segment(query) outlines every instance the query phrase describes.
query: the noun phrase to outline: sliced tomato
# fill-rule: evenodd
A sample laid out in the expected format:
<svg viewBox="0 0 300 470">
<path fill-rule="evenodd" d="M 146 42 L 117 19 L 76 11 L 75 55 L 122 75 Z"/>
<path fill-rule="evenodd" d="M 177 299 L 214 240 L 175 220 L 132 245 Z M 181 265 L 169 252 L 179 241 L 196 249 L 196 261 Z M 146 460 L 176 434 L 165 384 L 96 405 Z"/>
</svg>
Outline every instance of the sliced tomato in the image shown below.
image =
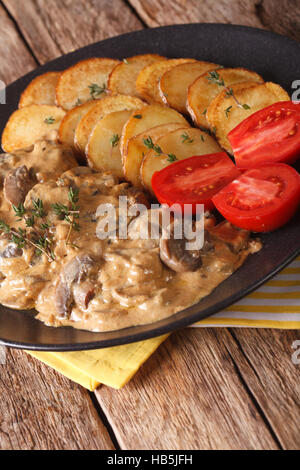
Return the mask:
<svg viewBox="0 0 300 470">
<path fill-rule="evenodd" d="M 300 157 L 300 103 L 297 104 L 290 101 L 276 103 L 260 110 L 251 115 L 243 121 L 228 134 L 228 138 L 231 144 L 237 167 L 246 169 L 257 167 L 265 163 L 274 162 L 291 163 Z"/>
<path fill-rule="evenodd" d="M 164 203 L 170 206 L 174 204 L 178 204 L 183 208 L 184 204 L 192 204 L 192 210 L 195 214 L 196 204 L 204 204 L 206 210 L 214 208 L 212 201 L 212 197 L 221 189 L 238 176 L 240 172 L 225 152 L 211 154 L 191 157 L 183 160 L 178 161 L 155 173 L 152 178 L 152 187 L 156 196 L 160 203 Z"/>
<path fill-rule="evenodd" d="M 265 232 L 275 230 L 288 222 L 291 217 L 295 214 L 300 204 L 300 176 L 298 172 L 287 164 L 267 164 L 259 168 L 246 171 L 238 178 L 222 189 L 218 194 L 213 197 L 213 202 L 221 214 L 230 222 L 238 227 L 252 231 L 259 232 Z"/>
</svg>

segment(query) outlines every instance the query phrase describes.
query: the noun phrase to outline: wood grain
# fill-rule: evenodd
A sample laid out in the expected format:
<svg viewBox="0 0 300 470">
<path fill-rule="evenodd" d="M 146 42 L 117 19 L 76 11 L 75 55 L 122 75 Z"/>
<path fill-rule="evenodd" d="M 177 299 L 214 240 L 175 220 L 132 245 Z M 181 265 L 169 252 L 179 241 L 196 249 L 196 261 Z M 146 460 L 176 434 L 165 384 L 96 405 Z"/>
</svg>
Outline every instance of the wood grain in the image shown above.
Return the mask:
<svg viewBox="0 0 300 470">
<path fill-rule="evenodd" d="M 238 24 L 262 28 L 266 28 L 276 32 L 288 35 L 296 39 L 300 39 L 300 3 L 294 0 L 217 0 L 172 0 L 172 2 L 166 2 L 162 0 L 129 0 L 129 2 L 146 24 L 151 27 L 173 24 L 201 22 L 212 22 Z"/>
<path fill-rule="evenodd" d="M 0 4 L 0 55 L 2 59 L 0 73 L 0 80 L 7 84 L 36 67 L 37 64 L 19 35 L 14 25 Z"/>
<path fill-rule="evenodd" d="M 235 365 L 224 344 L 233 340 L 226 329 L 218 331 L 222 338 L 221 344 L 213 329 L 186 329 L 171 336 L 147 362 L 128 385 L 120 391 L 111 390 L 105 387 L 96 391 L 96 396 L 114 431 L 120 445 L 124 449 L 276 449 L 277 445 L 241 381 Z"/>
<path fill-rule="evenodd" d="M 86 0 L 82 1 L 66 0 L 26 0 L 26 5 L 24 9 L 24 0 L 2 0 L 6 7 L 16 20 L 22 32 L 38 61 L 42 64 L 60 55 L 94 42 L 110 37 L 143 28 L 142 24 L 123 0 Z"/>
<path fill-rule="evenodd" d="M 7 349 L 6 363 L 0 366 L 0 449 L 45 449 L 49 450 L 64 449 L 80 450 L 85 449 L 102 449 L 113 450 L 114 446 L 105 427 L 98 416 L 87 391 L 21 351 Z"/>
<path fill-rule="evenodd" d="M 238 367 L 251 392 L 254 396 L 284 449 L 300 449 L 300 409 L 299 404 L 300 388 L 299 377 L 300 365 L 293 364 L 292 357 L 294 350 L 292 346 L 293 342 L 300 339 L 300 331 L 291 331 L 248 329 L 236 329 L 232 332 L 237 341 L 237 347 L 233 348 L 234 342 L 228 343 L 232 355 L 238 363 Z M 248 363 L 240 359 L 240 353 L 241 349 Z"/>
</svg>

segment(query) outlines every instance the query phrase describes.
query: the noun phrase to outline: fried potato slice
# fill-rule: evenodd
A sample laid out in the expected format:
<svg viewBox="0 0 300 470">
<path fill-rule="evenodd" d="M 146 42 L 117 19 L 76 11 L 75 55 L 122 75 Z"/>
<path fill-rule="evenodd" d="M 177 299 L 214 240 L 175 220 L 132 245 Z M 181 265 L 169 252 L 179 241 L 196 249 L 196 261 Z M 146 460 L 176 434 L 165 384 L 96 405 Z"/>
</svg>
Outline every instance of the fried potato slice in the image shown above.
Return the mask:
<svg viewBox="0 0 300 470">
<path fill-rule="evenodd" d="M 186 63 L 175 66 L 163 74 L 159 82 L 159 92 L 163 102 L 171 107 L 184 114 L 187 113 L 186 103 L 187 99 L 188 88 L 194 81 L 198 77 L 209 70 L 219 67 L 217 64 L 201 61 L 197 61 L 192 63 Z"/>
<path fill-rule="evenodd" d="M 91 58 L 82 61 L 69 68 L 62 73 L 58 81 L 56 89 L 56 100 L 57 104 L 66 110 L 69 110 L 92 99 L 100 99 L 106 96 L 108 76 L 112 70 L 119 62 L 118 60 L 107 58 Z"/>
<path fill-rule="evenodd" d="M 35 143 L 39 139 L 47 135 L 54 130 L 58 130 L 62 120 L 65 115 L 65 111 L 59 107 L 47 105 L 31 105 L 17 110 L 10 116 L 2 135 L 2 147 L 4 151 L 8 153 L 20 149 L 28 147 Z"/>
<path fill-rule="evenodd" d="M 204 155 L 221 151 L 220 147 L 214 138 L 199 129 L 193 128 L 181 128 L 167 134 L 162 137 L 155 142 L 161 149 L 164 154 L 158 155 L 156 150 L 149 150 L 142 161 L 141 170 L 141 179 L 145 188 L 153 194 L 151 183 L 152 176 L 157 171 L 159 171 L 172 163 L 172 158 L 167 157 L 169 153 L 175 155 L 177 160 L 181 160 L 196 155 Z"/>
<path fill-rule="evenodd" d="M 194 62 L 197 60 L 193 59 L 177 58 L 179 59 L 172 59 L 159 61 L 149 65 L 140 71 L 137 78 L 136 83 L 136 87 L 139 93 L 144 99 L 150 103 L 156 102 L 163 103 L 159 93 L 159 81 L 162 75 L 173 67 L 177 66 L 177 65 L 189 62 Z"/>
<path fill-rule="evenodd" d="M 168 123 L 148 129 L 143 133 L 131 138 L 128 143 L 127 147 L 126 152 L 122 159 L 124 172 L 126 180 L 130 181 L 133 185 L 137 187 L 141 187 L 142 185 L 140 178 L 140 169 L 144 156 L 148 151 L 147 147 L 145 146 L 144 139 L 151 138 L 153 142 L 155 142 L 164 135 L 177 129 L 182 128 L 182 123 Z M 186 129 L 190 129 L 187 126 Z"/>
<path fill-rule="evenodd" d="M 182 124 L 182 127 L 190 125 L 183 116 L 176 111 L 166 106 L 158 104 L 152 104 L 136 110 L 132 115 L 126 124 L 123 129 L 121 140 L 121 152 L 122 156 L 126 154 L 127 144 L 131 138 L 147 130 L 156 126 L 174 122 Z"/>
<path fill-rule="evenodd" d="M 124 177 L 124 173 L 122 163 L 122 159 L 120 149 L 120 138 L 122 131 L 124 125 L 130 116 L 132 111 L 125 110 L 114 112 L 105 115 L 96 125 L 91 134 L 86 149 L 86 154 L 89 166 L 96 170 L 110 171 L 115 175 L 121 178 Z"/>
<path fill-rule="evenodd" d="M 134 96 L 141 98 L 142 97 L 137 90 L 136 85 L 136 80 L 139 73 L 142 69 L 151 64 L 158 61 L 166 60 L 166 57 L 161 56 L 157 54 L 142 54 L 127 58 L 122 62 L 115 67 L 110 74 L 108 81 L 108 89 L 113 93 L 129 95 Z"/>
<path fill-rule="evenodd" d="M 210 80 L 209 81 L 210 75 L 208 72 L 197 78 L 188 88 L 187 107 L 189 113 L 196 125 L 200 126 L 209 127 L 206 117 L 206 112 L 210 103 L 221 91 L 220 86 Z M 264 83 L 264 80 L 260 75 L 250 70 L 243 68 L 226 68 L 217 70 L 219 76 L 221 80 L 223 79 L 226 86 L 231 86 L 237 83 L 253 81 L 252 82 Z"/>
<path fill-rule="evenodd" d="M 48 72 L 33 79 L 21 95 L 19 102 L 19 109 L 33 104 L 42 105 L 42 104 L 49 105 L 56 105 L 56 88 L 61 72 Z"/>
<path fill-rule="evenodd" d="M 254 82 L 246 82 L 236 84 L 231 87 L 235 97 L 241 105 L 248 105 L 251 109 L 246 109 L 239 107 L 232 96 L 228 97 L 225 90 L 217 95 L 210 104 L 207 110 L 207 119 L 211 128 L 215 131 L 216 138 L 223 148 L 232 154 L 232 149 L 227 137 L 228 133 L 234 128 L 243 120 L 255 112 L 276 102 L 290 100 L 289 96 L 285 90 L 277 84 L 271 82 L 267 82 L 262 84 L 258 84 Z"/>
<path fill-rule="evenodd" d="M 146 104 L 141 100 L 135 97 L 124 95 L 117 95 L 113 96 L 108 96 L 100 100 L 99 99 L 84 117 L 78 123 L 75 133 L 75 144 L 77 149 L 84 154 L 89 137 L 93 129 L 100 119 L 102 119 L 104 115 L 114 112 L 125 110 L 132 111 Z"/>
<path fill-rule="evenodd" d="M 89 101 L 67 112 L 62 121 L 59 128 L 58 133 L 58 138 L 59 142 L 72 148 L 77 159 L 79 163 L 85 163 L 85 153 L 78 151 L 74 141 L 75 137 L 75 131 L 77 126 L 79 122 L 86 113 L 95 105 L 95 101 Z"/>
</svg>

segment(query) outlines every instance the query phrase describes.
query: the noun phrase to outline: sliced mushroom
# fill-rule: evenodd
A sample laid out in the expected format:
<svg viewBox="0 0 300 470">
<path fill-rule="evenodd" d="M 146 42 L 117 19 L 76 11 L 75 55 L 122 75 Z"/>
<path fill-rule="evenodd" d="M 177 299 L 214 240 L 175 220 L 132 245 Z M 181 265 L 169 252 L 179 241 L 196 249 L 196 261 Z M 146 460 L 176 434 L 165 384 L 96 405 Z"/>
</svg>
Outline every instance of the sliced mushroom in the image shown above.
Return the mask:
<svg viewBox="0 0 300 470">
<path fill-rule="evenodd" d="M 91 281 L 87 281 L 80 284 L 75 284 L 73 288 L 73 293 L 74 299 L 76 303 L 80 308 L 85 309 L 88 307 L 89 303 L 93 298 L 95 294 L 95 290 L 94 285 Z"/>
<path fill-rule="evenodd" d="M 4 180 L 4 195 L 7 201 L 16 206 L 24 202 L 27 194 L 37 182 L 35 175 L 30 171 L 29 172 L 25 164 L 8 172 Z"/>
<path fill-rule="evenodd" d="M 73 303 L 78 300 L 79 296 L 78 291 L 78 287 L 85 279 L 89 274 L 94 264 L 94 260 L 87 254 L 83 254 L 75 257 L 68 263 L 64 267 L 60 275 L 60 279 L 55 291 L 55 306 L 57 312 L 62 319 L 68 318 Z M 87 294 L 91 289 L 91 284 L 85 295 L 84 305 L 87 305 L 92 296 Z M 74 284 L 77 283 L 75 291 L 76 295 L 74 297 Z"/>
<path fill-rule="evenodd" d="M 9 243 L 4 250 L 0 255 L 3 258 L 12 258 L 21 257 L 23 253 L 23 250 L 20 248 L 14 243 Z"/>
<path fill-rule="evenodd" d="M 210 213 L 208 212 L 204 214 L 204 219 L 196 220 L 192 220 L 192 230 L 191 235 L 196 234 L 199 235 L 203 230 L 203 246 L 198 249 L 187 249 L 188 245 L 189 244 L 197 241 L 196 235 L 194 239 L 187 239 L 182 232 L 181 238 L 178 238 L 182 229 L 180 221 L 176 220 L 176 218 L 172 220 L 167 230 L 163 230 L 163 236 L 160 240 L 160 257 L 164 264 L 176 272 L 191 272 L 195 271 L 201 267 L 203 263 L 203 257 L 212 253 L 215 249 L 215 245 L 208 229 L 216 224 L 215 217 Z M 179 222 L 179 232 L 177 225 Z M 177 232 L 176 236 L 173 234 Z"/>
<path fill-rule="evenodd" d="M 201 267 L 202 263 L 201 254 L 200 250 L 186 250 L 186 239 L 176 239 L 172 238 L 170 239 L 160 239 L 160 257 L 163 262 L 170 268 L 174 271 L 178 272 L 195 271 Z"/>
</svg>

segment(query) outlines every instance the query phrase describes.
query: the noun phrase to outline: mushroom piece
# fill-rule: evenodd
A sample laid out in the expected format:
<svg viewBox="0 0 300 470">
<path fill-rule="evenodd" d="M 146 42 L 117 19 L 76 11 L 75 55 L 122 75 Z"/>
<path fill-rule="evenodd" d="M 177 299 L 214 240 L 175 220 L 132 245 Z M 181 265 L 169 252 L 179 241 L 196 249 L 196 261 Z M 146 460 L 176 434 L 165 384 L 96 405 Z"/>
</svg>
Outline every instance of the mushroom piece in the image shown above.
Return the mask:
<svg viewBox="0 0 300 470">
<path fill-rule="evenodd" d="M 24 202 L 27 194 L 37 182 L 35 175 L 34 176 L 30 170 L 29 172 L 25 164 L 21 166 L 16 168 L 9 171 L 4 180 L 4 195 L 7 201 L 16 206 Z"/>
<path fill-rule="evenodd" d="M 5 258 L 12 258 L 21 257 L 23 254 L 23 250 L 20 248 L 14 243 L 9 243 L 4 250 L 0 253 L 0 257 Z"/>
<path fill-rule="evenodd" d="M 80 308 L 85 309 L 88 307 L 89 303 L 93 298 L 95 293 L 94 284 L 90 281 L 88 280 L 80 284 L 75 284 L 73 288 L 73 293 L 74 299 L 76 303 Z"/>
<path fill-rule="evenodd" d="M 173 220 L 165 232 L 163 229 L 163 236 L 160 240 L 160 257 L 163 263 L 176 272 L 180 272 L 195 271 L 202 266 L 202 255 L 214 249 L 214 247 L 210 240 L 210 237 L 208 231 L 204 229 L 204 244 L 202 248 L 193 250 L 187 248 L 187 243 L 192 241 L 186 239 L 183 233 L 181 237 L 175 236 L 176 231 L 175 229 L 176 221 Z M 203 229 L 200 224 L 198 229 L 198 223 L 194 221 L 193 226 L 194 232 Z M 180 230 L 182 229 L 179 224 Z"/>
<path fill-rule="evenodd" d="M 246 230 L 237 228 L 227 221 L 225 219 L 224 221 L 215 226 L 210 229 L 210 233 L 212 237 L 225 243 L 233 253 L 237 253 L 246 248 L 248 244 L 250 236 L 250 232 Z"/>
<path fill-rule="evenodd" d="M 172 238 L 168 239 L 163 239 L 163 237 L 160 241 L 160 257 L 164 264 L 174 271 L 178 272 L 195 271 L 202 266 L 201 254 L 200 250 L 186 250 L 186 239 L 176 239 Z"/>
<path fill-rule="evenodd" d="M 83 254 L 77 256 L 65 265 L 60 275 L 60 279 L 55 292 L 55 304 L 56 310 L 60 318 L 65 319 L 69 316 L 73 302 L 79 300 L 81 300 L 78 303 L 87 307 L 92 297 L 92 284 L 83 283 L 83 282 L 89 274 L 94 264 L 94 260 L 87 254 Z M 83 289 L 79 295 L 79 287 L 81 283 L 87 285 L 88 289 Z M 76 283 L 76 290 L 74 288 Z"/>
</svg>

